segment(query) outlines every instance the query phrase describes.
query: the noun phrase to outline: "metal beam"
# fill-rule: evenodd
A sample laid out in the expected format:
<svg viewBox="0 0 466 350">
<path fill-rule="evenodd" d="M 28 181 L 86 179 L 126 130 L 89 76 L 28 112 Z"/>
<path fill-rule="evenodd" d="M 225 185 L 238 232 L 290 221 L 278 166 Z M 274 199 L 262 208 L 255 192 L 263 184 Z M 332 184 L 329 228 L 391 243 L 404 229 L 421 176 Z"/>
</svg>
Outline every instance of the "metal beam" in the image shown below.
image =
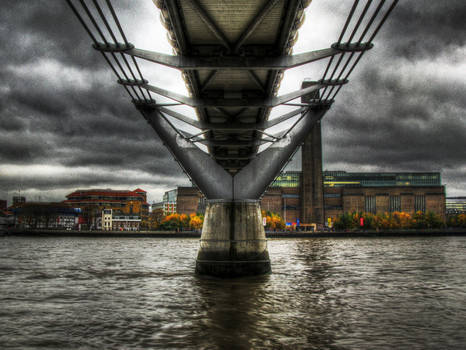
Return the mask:
<svg viewBox="0 0 466 350">
<path fill-rule="evenodd" d="M 294 117 L 295 116 L 306 111 L 305 107 L 296 109 L 290 112 L 286 113 L 281 116 L 265 122 L 261 123 L 205 123 L 188 117 L 183 114 L 174 111 L 170 109 L 161 107 L 159 110 L 161 113 L 166 114 L 178 120 L 202 130 L 225 131 L 241 131 L 264 130 L 272 127 Z"/>
<path fill-rule="evenodd" d="M 142 87 L 159 95 L 166 97 L 170 99 L 192 107 L 201 107 L 202 105 L 202 100 L 191 97 L 189 97 L 172 92 L 168 90 L 164 89 L 148 84 L 143 84 Z"/>
<path fill-rule="evenodd" d="M 223 131 L 250 131 L 257 130 L 261 131 L 269 128 L 290 119 L 295 116 L 306 111 L 308 108 L 300 108 L 292 111 L 283 115 L 272 120 L 261 123 L 208 123 L 202 122 L 195 120 L 175 111 L 161 107 L 163 108 L 158 108 L 161 113 L 168 115 L 176 119 L 194 127 L 198 128 L 202 130 Z"/>
<path fill-rule="evenodd" d="M 214 155 L 213 157 L 217 160 L 249 160 L 255 157 L 254 155 L 247 156 L 229 155 Z"/>
<path fill-rule="evenodd" d="M 285 70 L 342 53 L 343 51 L 338 46 L 294 55 L 287 55 L 275 57 L 235 56 L 176 56 L 145 50 L 135 48 L 124 51 L 126 54 L 177 69 L 182 70 L 218 70 L 222 69 L 235 70 Z"/>
<path fill-rule="evenodd" d="M 234 199 L 259 199 L 276 176 L 282 169 L 291 156 L 309 133 L 311 129 L 323 116 L 327 109 L 321 109 L 319 110 L 313 110 L 309 111 L 307 116 L 301 119 L 289 133 L 281 140 L 273 144 L 267 149 L 258 155 L 247 165 L 234 176 Z"/>
<path fill-rule="evenodd" d="M 237 53 L 243 44 L 247 39 L 254 31 L 257 27 L 262 21 L 268 13 L 276 4 L 280 0 L 269 0 L 256 15 L 248 25 L 246 29 L 242 33 L 237 41 L 234 45 L 233 51 Z"/>
<path fill-rule="evenodd" d="M 227 49 L 230 53 L 231 49 L 231 45 L 229 41 L 225 35 L 216 24 L 211 17 L 207 12 L 199 3 L 197 0 L 188 0 L 194 8 L 197 13 L 200 17 L 201 19 L 207 26 L 211 31 L 221 42 Z"/>
<path fill-rule="evenodd" d="M 204 126 L 204 123 L 198 121 L 188 117 L 182 114 L 166 108 L 161 107 L 159 110 L 161 113 L 166 114 L 172 117 L 185 123 L 200 129 L 209 129 Z"/>
<path fill-rule="evenodd" d="M 317 91 L 325 86 L 323 86 L 323 85 L 318 82 L 312 82 L 311 85 L 306 88 L 298 90 L 295 91 L 287 94 L 276 97 L 272 97 L 268 99 L 268 103 L 266 102 L 264 107 L 274 107 L 285 103 L 313 92 Z"/>
<path fill-rule="evenodd" d="M 247 111 L 247 108 L 242 108 L 238 111 L 235 113 L 231 113 L 223 108 L 219 107 L 214 107 L 214 109 L 221 113 L 225 116 L 228 117 L 228 122 L 231 122 L 242 114 L 246 111 Z"/>
<path fill-rule="evenodd" d="M 265 86 L 263 85 L 259 78 L 253 70 L 249 70 L 247 71 L 252 80 L 256 85 L 262 92 L 265 92 L 266 90 Z"/>
<path fill-rule="evenodd" d="M 290 35 L 291 37 L 293 27 L 296 22 L 299 8 L 300 4 L 302 4 L 302 0 L 287 0 L 285 3 L 286 9 L 285 11 L 286 15 L 282 22 L 280 26 L 279 37 L 276 44 L 282 51 L 282 53 L 286 52 L 287 48 L 287 44 L 290 40 Z"/>
<path fill-rule="evenodd" d="M 165 6 L 166 6 L 172 30 L 175 35 L 176 44 L 177 43 L 181 52 L 182 53 L 186 53 L 190 47 L 184 31 L 180 25 L 173 25 L 176 23 L 182 23 L 181 16 L 179 9 L 175 1 L 171 0 L 172 1 L 164 1 Z"/>
<path fill-rule="evenodd" d="M 146 108 L 140 104 L 139 110 L 150 124 L 163 142 L 169 149 L 185 171 L 191 178 L 196 185 L 208 199 L 232 199 L 232 179 L 230 174 L 225 170 L 213 159 L 194 145 L 194 143 L 187 140 L 177 133 L 170 123 L 155 109 L 151 108 Z"/>
<path fill-rule="evenodd" d="M 264 122 L 263 125 L 263 129 L 267 129 L 278 124 L 283 122 L 299 114 L 304 113 L 307 109 L 308 108 L 302 107 L 294 110 L 279 117 Z M 262 129 L 260 128 L 259 128 L 257 129 Z"/>
<path fill-rule="evenodd" d="M 204 129 L 209 129 L 215 131 L 242 131 L 263 130 L 267 129 L 285 121 L 288 120 L 297 115 L 305 112 L 308 108 L 303 107 L 294 110 L 272 120 L 259 123 L 239 123 L 235 122 L 231 123 L 230 122 L 226 123 L 199 123 L 197 127 Z"/>
<path fill-rule="evenodd" d="M 303 103 L 285 103 L 282 105 L 286 106 L 309 107 L 329 106 L 333 104 L 334 100 L 319 100 L 313 99 L 315 100 L 310 100 L 309 102 Z"/>
<path fill-rule="evenodd" d="M 232 131 L 250 131 L 262 128 L 263 127 L 261 124 L 249 123 L 217 123 L 219 124 L 214 123 L 210 123 L 205 125 L 206 128 L 213 131 L 227 131 L 231 132 Z"/>
<path fill-rule="evenodd" d="M 216 76 L 218 71 L 216 70 L 212 70 L 204 81 L 202 82 L 202 86 L 200 88 L 201 92 L 205 90 L 209 84 L 215 77 Z"/>
<path fill-rule="evenodd" d="M 225 147 L 229 148 L 233 148 L 252 147 L 259 146 L 267 142 L 273 142 L 270 140 L 265 140 L 263 139 L 247 141 L 235 140 L 220 141 L 204 139 L 199 139 L 192 142 L 196 142 L 204 144 L 208 146 Z"/>
<path fill-rule="evenodd" d="M 204 129 L 209 129 L 215 131 L 245 131 L 260 130 L 264 130 L 283 122 L 297 115 L 306 111 L 308 109 L 303 107 L 292 111 L 283 115 L 272 120 L 259 123 L 217 123 L 199 123 L 197 127 Z"/>
<path fill-rule="evenodd" d="M 164 89 L 147 84 L 142 85 L 142 87 L 148 90 L 160 95 L 192 107 L 198 108 L 213 107 L 262 107 L 269 108 L 277 106 L 318 90 L 325 86 L 319 82 L 313 82 L 310 86 L 281 96 L 265 98 L 241 98 L 239 99 L 235 98 L 231 99 L 219 98 L 218 99 L 212 98 L 197 98 L 184 96 Z"/>
</svg>

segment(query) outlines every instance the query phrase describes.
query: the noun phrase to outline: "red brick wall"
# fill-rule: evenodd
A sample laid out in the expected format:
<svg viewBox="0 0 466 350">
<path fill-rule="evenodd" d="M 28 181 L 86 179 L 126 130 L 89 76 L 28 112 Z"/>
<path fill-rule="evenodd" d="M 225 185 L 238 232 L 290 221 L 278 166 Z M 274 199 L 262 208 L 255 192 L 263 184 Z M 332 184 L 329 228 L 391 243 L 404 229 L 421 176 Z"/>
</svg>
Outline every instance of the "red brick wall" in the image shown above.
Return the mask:
<svg viewBox="0 0 466 350">
<path fill-rule="evenodd" d="M 196 213 L 198 209 L 199 201 L 201 197 L 201 193 L 197 188 L 191 187 L 178 187 L 177 202 L 177 206 L 176 210 L 178 214 L 186 214 L 188 215 L 192 213 Z"/>
</svg>

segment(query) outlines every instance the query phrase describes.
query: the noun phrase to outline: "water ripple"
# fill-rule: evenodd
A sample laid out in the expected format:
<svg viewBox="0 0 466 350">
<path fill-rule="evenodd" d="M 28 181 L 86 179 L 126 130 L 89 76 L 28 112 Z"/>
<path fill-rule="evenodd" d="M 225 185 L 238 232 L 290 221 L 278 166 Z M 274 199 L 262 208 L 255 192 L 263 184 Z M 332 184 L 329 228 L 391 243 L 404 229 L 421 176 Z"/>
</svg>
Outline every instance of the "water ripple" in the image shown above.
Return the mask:
<svg viewBox="0 0 466 350">
<path fill-rule="evenodd" d="M 273 273 L 266 276 L 233 280 L 221 280 L 197 277 L 193 272 L 198 245 L 197 239 L 143 239 L 23 238 L 7 237 L 0 242 L 0 342 L 2 349 L 145 349 L 150 348 L 181 349 L 457 349 L 466 347 L 466 336 L 463 330 L 466 319 L 466 239 L 459 237 L 392 239 L 271 239 L 269 244 Z"/>
</svg>

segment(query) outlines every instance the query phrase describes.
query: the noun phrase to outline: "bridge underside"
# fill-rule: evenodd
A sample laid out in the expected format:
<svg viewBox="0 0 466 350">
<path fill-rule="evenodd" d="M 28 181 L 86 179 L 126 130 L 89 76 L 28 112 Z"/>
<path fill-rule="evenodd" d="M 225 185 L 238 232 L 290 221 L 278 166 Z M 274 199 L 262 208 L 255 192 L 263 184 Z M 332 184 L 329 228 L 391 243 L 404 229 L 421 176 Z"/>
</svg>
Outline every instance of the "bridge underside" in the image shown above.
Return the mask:
<svg viewBox="0 0 466 350">
<path fill-rule="evenodd" d="M 207 61 L 221 61 L 225 59 L 244 59 L 255 60 L 262 65 L 265 58 L 278 57 L 290 54 L 302 20 L 304 7 L 310 2 L 266 0 L 250 1 L 234 0 L 226 2 L 188 0 L 190 1 L 154 1 L 162 10 L 162 15 L 170 34 L 175 51 L 179 55 L 198 58 L 202 58 Z M 251 161 L 256 154 L 259 146 L 268 139 L 257 126 L 267 120 L 271 107 L 266 105 L 266 100 L 275 95 L 283 74 L 283 70 L 269 70 L 260 66 L 254 69 L 206 69 L 184 70 L 184 77 L 193 98 L 199 99 L 204 103 L 195 109 L 200 122 L 213 127 L 205 133 L 202 143 L 206 144 L 213 159 L 231 174 L 235 174 Z"/>
<path fill-rule="evenodd" d="M 105 2 L 122 40 L 117 38 L 98 0 L 92 0 L 93 7 L 87 6 L 85 0 L 78 1 L 82 8 L 75 7 L 76 0 L 66 0 L 94 42 L 94 48 L 100 51 L 111 67 L 139 110 L 177 160 L 186 173 L 209 200 L 205 219 L 196 269 L 198 273 L 225 277 L 267 273 L 270 267 L 259 203 L 260 197 L 315 125 L 320 121 L 363 54 L 372 47 L 372 40 L 398 0 L 380 0 L 376 6 L 369 0 L 360 11 L 359 18 L 351 22 L 360 0 L 355 0 L 339 38 L 331 47 L 292 56 L 292 48 L 297 38 L 298 30 L 304 19 L 304 10 L 311 0 L 231 0 L 227 1 L 207 0 L 153 0 L 159 9 L 175 54 L 170 55 L 138 49 L 128 42 L 110 0 Z M 164 65 L 181 71 L 190 95 L 186 96 L 152 85 L 144 79 L 138 66 L 136 58 Z M 327 68 L 321 79 L 314 81 L 306 80 L 299 90 L 277 97 L 277 93 L 284 70 L 329 57 Z M 195 108 L 197 121 L 170 109 L 168 105 L 186 105 Z M 293 110 L 269 121 L 271 109 L 280 105 L 294 106 Z M 195 127 L 200 131 L 192 135 L 176 129 L 173 124 L 174 119 Z M 291 127 L 277 134 L 270 134 L 267 129 L 282 123 Z M 170 99 L 173 103 L 158 103 L 152 97 L 152 93 Z M 199 149 L 201 144 L 207 146 L 208 154 Z M 95 19 L 99 17 L 108 35 Z M 352 28 L 344 41 L 344 36 L 351 23 Z M 377 18 L 379 23 L 369 31 Z M 301 97 L 300 103 L 291 102 Z M 358 40 L 353 40 L 359 30 Z M 259 153 L 265 145 L 269 147 Z"/>
</svg>

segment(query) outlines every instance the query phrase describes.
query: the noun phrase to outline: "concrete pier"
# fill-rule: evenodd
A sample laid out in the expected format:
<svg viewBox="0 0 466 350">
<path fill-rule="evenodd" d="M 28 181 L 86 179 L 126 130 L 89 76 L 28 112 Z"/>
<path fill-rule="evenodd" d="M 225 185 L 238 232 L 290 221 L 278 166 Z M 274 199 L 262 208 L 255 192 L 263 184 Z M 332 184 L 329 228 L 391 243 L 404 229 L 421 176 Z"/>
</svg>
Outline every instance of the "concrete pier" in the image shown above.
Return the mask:
<svg viewBox="0 0 466 350">
<path fill-rule="evenodd" d="M 196 265 L 196 274 L 227 278 L 265 274 L 271 272 L 270 262 L 260 208 L 259 200 L 226 201 L 222 200 L 212 200 L 207 203 L 204 222 Z"/>
</svg>

